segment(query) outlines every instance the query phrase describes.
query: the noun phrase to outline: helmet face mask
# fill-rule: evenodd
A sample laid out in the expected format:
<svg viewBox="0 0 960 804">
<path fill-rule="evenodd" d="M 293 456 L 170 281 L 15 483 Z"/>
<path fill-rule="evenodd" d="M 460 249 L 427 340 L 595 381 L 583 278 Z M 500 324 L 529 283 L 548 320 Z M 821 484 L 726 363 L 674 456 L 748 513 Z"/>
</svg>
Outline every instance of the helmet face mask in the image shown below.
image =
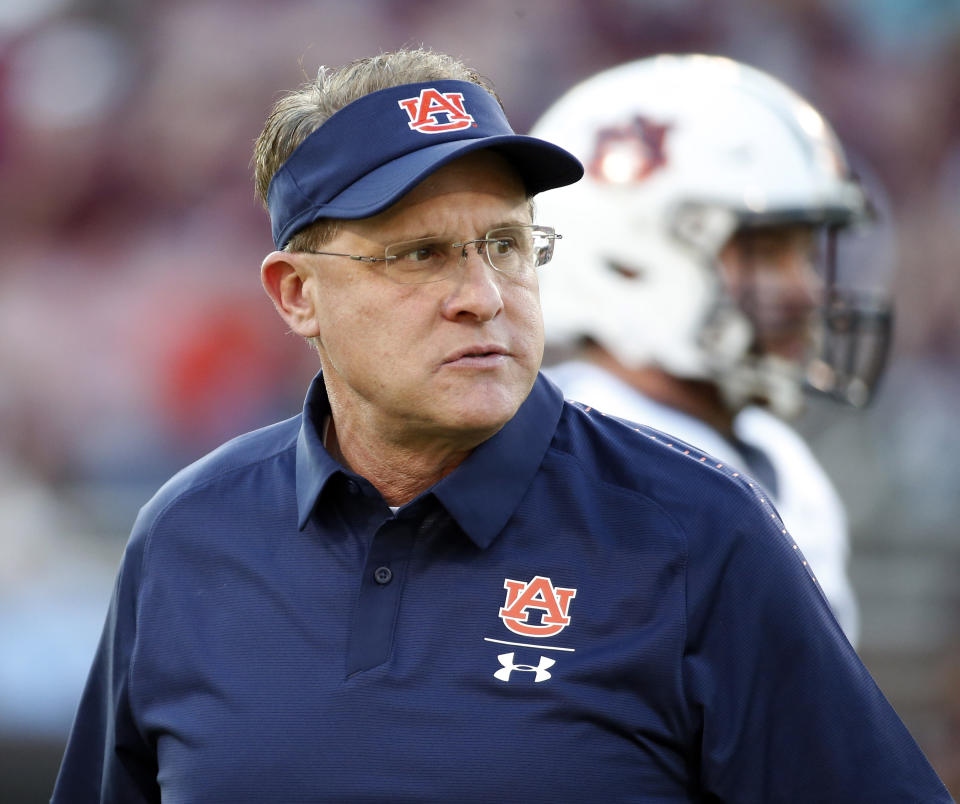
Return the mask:
<svg viewBox="0 0 960 804">
<path fill-rule="evenodd" d="M 566 147 L 584 162 L 587 174 L 578 184 L 539 195 L 537 213 L 564 234 L 564 246 L 549 269 L 541 274 L 541 291 L 548 344 L 562 347 L 588 336 L 629 368 L 654 365 L 677 377 L 711 381 L 732 411 L 758 401 L 786 418 L 800 413 L 804 384 L 856 405 L 867 399 L 883 365 L 863 345 L 883 342 L 885 291 L 872 296 L 872 313 L 861 312 L 864 299 L 839 285 L 836 239 L 845 225 L 869 219 L 866 196 L 850 175 L 839 141 L 819 114 L 793 91 L 766 74 L 727 59 L 704 56 L 659 56 L 608 70 L 573 88 L 550 108 L 530 133 Z M 827 232 L 826 246 L 805 290 L 797 280 L 779 290 L 759 253 L 740 260 L 741 271 L 732 277 L 728 266 L 730 242 L 763 243 L 767 232 Z M 803 346 L 777 347 L 776 327 L 803 332 Z M 873 333 L 868 340 L 853 334 L 861 329 Z"/>
<path fill-rule="evenodd" d="M 827 291 L 820 317 L 814 352 L 805 369 L 805 380 L 807 389 L 855 407 L 863 407 L 870 402 L 884 371 L 892 339 L 893 323 L 893 309 L 886 286 L 889 281 L 880 265 L 868 279 L 874 281 L 856 281 L 839 269 L 841 265 L 858 265 L 854 260 L 839 261 L 838 253 L 843 235 L 849 241 L 857 232 L 843 232 L 831 227 L 824 234 L 827 257 Z M 867 261 L 867 267 L 875 267 L 875 263 Z"/>
</svg>

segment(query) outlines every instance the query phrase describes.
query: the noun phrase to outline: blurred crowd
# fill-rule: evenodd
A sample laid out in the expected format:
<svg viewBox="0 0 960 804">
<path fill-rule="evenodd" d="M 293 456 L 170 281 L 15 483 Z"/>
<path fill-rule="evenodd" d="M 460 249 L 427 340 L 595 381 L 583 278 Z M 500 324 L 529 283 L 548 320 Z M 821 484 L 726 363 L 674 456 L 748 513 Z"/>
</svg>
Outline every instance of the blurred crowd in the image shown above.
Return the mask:
<svg viewBox="0 0 960 804">
<path fill-rule="evenodd" d="M 960 9 L 957 0 L 479 0 L 464 3 L 418 0 L 5 0 L 0 6 L 0 569 L 0 740 L 42 740 L 59 753 L 97 639 L 123 543 L 138 507 L 171 472 L 233 435 L 297 413 L 316 363 L 308 348 L 286 332 L 258 284 L 259 259 L 272 248 L 267 217 L 252 199 L 251 146 L 280 90 L 294 88 L 318 69 L 407 44 L 422 44 L 460 56 L 494 80 L 516 130 L 523 131 L 572 83 L 614 63 L 660 52 L 700 51 L 728 55 L 767 70 L 795 87 L 826 115 L 886 201 L 884 255 L 895 266 L 896 334 L 889 370 L 874 407 L 859 415 L 815 405 L 802 424 L 850 507 L 854 538 L 852 576 L 864 610 L 863 657 L 948 784 L 960 791 L 960 552 L 960 432 L 955 411 L 960 387 Z"/>
</svg>

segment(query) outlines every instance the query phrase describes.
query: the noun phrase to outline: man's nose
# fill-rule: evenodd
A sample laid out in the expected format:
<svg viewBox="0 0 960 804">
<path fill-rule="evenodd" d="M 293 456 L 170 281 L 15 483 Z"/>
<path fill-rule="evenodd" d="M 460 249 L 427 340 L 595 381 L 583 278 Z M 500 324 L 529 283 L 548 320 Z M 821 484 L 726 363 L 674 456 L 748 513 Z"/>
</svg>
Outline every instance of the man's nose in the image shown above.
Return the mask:
<svg viewBox="0 0 960 804">
<path fill-rule="evenodd" d="M 470 317 L 482 321 L 489 321 L 496 317 L 503 309 L 503 301 L 497 272 L 490 266 L 483 254 L 484 241 L 472 241 L 462 245 L 458 258 L 458 268 L 450 278 L 451 289 L 444 303 L 444 315 L 451 319 Z"/>
<path fill-rule="evenodd" d="M 814 304 L 818 301 L 823 290 L 824 281 L 818 270 L 815 259 L 809 255 L 797 255 L 791 259 L 784 273 L 784 283 L 788 291 L 798 298 L 802 298 Z"/>
<path fill-rule="evenodd" d="M 459 244 L 455 244 L 454 252 L 457 256 L 458 262 L 458 269 L 462 269 L 465 262 L 469 259 L 471 252 L 475 252 L 485 262 L 489 264 L 489 262 L 486 258 L 486 248 L 487 244 L 486 239 L 478 239 L 463 242 Z M 458 245 L 460 250 L 457 255 L 456 248 Z"/>
</svg>

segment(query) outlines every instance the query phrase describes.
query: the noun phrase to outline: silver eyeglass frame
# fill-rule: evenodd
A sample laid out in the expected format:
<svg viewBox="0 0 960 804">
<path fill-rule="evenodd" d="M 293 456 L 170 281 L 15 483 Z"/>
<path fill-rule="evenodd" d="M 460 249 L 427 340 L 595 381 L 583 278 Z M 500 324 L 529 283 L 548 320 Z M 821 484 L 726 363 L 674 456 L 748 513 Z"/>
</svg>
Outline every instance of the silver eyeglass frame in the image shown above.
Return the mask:
<svg viewBox="0 0 960 804">
<path fill-rule="evenodd" d="M 493 270 L 508 276 L 512 274 L 495 265 L 492 260 L 489 251 L 485 246 L 490 243 L 495 243 L 502 238 L 490 237 L 492 233 L 504 230 L 519 229 L 529 229 L 536 235 L 546 238 L 549 242 L 549 247 L 546 252 L 546 258 L 530 267 L 539 267 L 546 264 L 552 259 L 554 242 L 558 239 L 562 239 L 562 235 L 555 232 L 553 227 L 534 224 L 519 224 L 510 226 L 500 226 L 490 229 L 483 237 L 464 241 L 445 244 L 454 249 L 462 249 L 457 267 L 462 265 L 467 255 L 467 246 L 475 245 L 478 254 L 483 256 L 485 261 Z M 300 249 L 299 252 L 325 256 L 341 257 L 369 264 L 382 262 L 387 263 L 397 260 L 398 256 L 385 253 L 383 257 L 335 252 L 329 252 L 310 249 Z M 427 243 L 438 242 L 435 238 L 422 238 L 390 244 L 384 247 L 385 252 L 397 247 L 411 245 L 421 242 Z M 447 278 L 455 270 L 451 265 L 451 271 L 438 278 L 419 282 L 400 282 L 387 272 L 387 278 L 399 284 L 427 284 Z"/>
</svg>

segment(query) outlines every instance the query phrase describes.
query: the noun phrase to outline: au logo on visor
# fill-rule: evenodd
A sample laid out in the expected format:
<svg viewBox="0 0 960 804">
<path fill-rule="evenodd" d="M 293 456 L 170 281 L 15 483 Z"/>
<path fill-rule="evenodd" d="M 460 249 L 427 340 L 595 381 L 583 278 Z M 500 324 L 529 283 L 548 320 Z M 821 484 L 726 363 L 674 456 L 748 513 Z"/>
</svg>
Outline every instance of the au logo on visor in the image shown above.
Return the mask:
<svg viewBox="0 0 960 804">
<path fill-rule="evenodd" d="M 409 116 L 408 128 L 427 134 L 443 133 L 465 129 L 477 125 L 474 119 L 464 108 L 464 94 L 457 92 L 449 92 L 443 93 L 432 87 L 421 89 L 419 96 L 401 100 L 397 103 Z"/>
</svg>

